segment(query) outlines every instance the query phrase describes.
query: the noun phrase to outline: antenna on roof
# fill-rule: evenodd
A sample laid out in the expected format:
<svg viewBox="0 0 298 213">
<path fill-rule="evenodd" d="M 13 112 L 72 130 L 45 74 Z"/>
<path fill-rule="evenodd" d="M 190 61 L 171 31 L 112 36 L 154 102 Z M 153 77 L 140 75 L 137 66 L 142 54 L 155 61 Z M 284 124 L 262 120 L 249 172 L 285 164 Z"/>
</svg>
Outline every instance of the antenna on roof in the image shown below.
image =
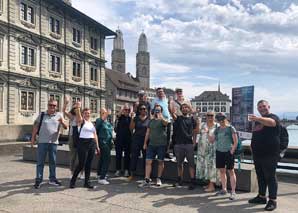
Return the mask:
<svg viewBox="0 0 298 213">
<path fill-rule="evenodd" d="M 220 80 L 218 83 L 218 92 L 220 92 Z"/>
</svg>

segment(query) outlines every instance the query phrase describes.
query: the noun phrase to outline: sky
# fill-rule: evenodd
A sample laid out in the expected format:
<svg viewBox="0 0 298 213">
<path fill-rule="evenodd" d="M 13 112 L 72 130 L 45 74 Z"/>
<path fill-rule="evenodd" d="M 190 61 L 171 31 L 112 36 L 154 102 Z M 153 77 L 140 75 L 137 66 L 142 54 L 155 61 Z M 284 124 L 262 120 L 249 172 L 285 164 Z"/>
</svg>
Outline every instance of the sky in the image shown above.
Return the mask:
<svg viewBox="0 0 298 213">
<path fill-rule="evenodd" d="M 192 98 L 207 90 L 217 90 L 220 81 L 221 91 L 231 96 L 232 88 L 255 85 L 255 101 L 262 99 L 269 100 L 271 107 L 271 111 L 286 116 L 287 112 L 298 112 L 298 70 L 298 0 L 153 0 L 72 0 L 73 6 L 112 30 L 120 29 L 123 34 L 126 53 L 126 70 L 135 76 L 135 65 L 138 41 L 139 35 L 143 32 L 147 35 L 150 57 L 151 87 L 163 86 L 171 88 L 182 87 L 186 96 Z M 106 67 L 111 67 L 112 40 L 106 40 Z"/>
</svg>

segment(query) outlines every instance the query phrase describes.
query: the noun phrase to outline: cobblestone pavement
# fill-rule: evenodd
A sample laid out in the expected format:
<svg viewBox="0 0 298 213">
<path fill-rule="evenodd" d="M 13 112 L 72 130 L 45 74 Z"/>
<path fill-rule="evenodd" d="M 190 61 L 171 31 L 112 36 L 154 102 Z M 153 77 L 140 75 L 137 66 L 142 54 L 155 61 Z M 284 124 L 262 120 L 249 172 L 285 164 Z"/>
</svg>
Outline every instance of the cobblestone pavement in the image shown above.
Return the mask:
<svg viewBox="0 0 298 213">
<path fill-rule="evenodd" d="M 138 187 L 138 181 L 128 182 L 125 177 L 113 178 L 111 174 L 110 183 L 112 184 L 105 186 L 98 185 L 94 177 L 93 184 L 97 186 L 95 190 L 88 190 L 82 187 L 84 181 L 78 180 L 76 189 L 68 189 L 70 172 L 67 168 L 57 168 L 57 177 L 62 180 L 63 186 L 59 187 L 50 186 L 47 182 L 48 170 L 48 166 L 45 166 L 44 184 L 37 190 L 33 188 L 34 177 L 35 173 L 35 163 L 21 161 L 22 156 L 0 156 L 0 212 L 118 212 L 127 212 L 131 213 L 136 212 L 165 212 L 169 213 L 180 212 L 198 212 L 202 213 L 215 212 L 263 212 L 264 205 L 256 206 L 248 204 L 247 200 L 256 195 L 253 193 L 244 193 L 238 192 L 236 201 L 229 201 L 227 197 L 215 197 L 213 193 L 204 193 L 202 189 L 198 187 L 193 191 L 189 191 L 186 186 L 182 188 L 173 188 L 171 183 L 166 183 L 159 187 L 155 187 L 143 189 Z M 294 178 L 283 178 L 279 183 L 278 209 L 274 212 L 290 213 L 297 212 L 298 192 L 298 177 Z M 95 177 L 95 172 L 91 175 Z"/>
</svg>

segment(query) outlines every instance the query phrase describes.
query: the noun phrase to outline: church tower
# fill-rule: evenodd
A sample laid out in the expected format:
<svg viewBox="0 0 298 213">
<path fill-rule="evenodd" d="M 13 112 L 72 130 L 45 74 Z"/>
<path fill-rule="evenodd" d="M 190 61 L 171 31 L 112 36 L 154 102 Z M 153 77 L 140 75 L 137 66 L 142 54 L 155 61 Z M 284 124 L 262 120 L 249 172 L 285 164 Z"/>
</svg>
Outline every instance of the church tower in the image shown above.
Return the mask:
<svg viewBox="0 0 298 213">
<path fill-rule="evenodd" d="M 116 31 L 117 37 L 114 39 L 113 43 L 112 58 L 112 70 L 118 71 L 122 73 L 125 73 L 125 55 L 124 44 L 123 35 L 119 28 Z"/>
<path fill-rule="evenodd" d="M 140 87 L 146 89 L 150 88 L 150 55 L 148 51 L 148 47 L 146 35 L 145 35 L 143 31 L 139 38 L 138 47 L 138 52 L 136 56 L 136 76 L 140 83 Z"/>
</svg>

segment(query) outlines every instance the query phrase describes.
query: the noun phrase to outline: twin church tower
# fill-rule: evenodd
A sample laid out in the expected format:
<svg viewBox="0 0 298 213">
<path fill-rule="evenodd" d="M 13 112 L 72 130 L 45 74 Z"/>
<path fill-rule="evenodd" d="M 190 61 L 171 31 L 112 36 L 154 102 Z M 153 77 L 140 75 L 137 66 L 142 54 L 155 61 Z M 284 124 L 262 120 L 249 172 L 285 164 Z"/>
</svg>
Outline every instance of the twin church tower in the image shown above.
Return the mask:
<svg viewBox="0 0 298 213">
<path fill-rule="evenodd" d="M 139 81 L 139 85 L 140 89 L 149 89 L 150 87 L 150 55 L 148 51 L 147 36 L 143 33 L 141 33 L 138 43 L 138 51 L 136 55 L 136 80 Z M 114 40 L 112 54 L 112 70 L 117 71 L 122 73 L 126 73 L 126 52 L 125 54 L 123 35 L 120 29 L 116 30 L 117 36 Z"/>
</svg>

